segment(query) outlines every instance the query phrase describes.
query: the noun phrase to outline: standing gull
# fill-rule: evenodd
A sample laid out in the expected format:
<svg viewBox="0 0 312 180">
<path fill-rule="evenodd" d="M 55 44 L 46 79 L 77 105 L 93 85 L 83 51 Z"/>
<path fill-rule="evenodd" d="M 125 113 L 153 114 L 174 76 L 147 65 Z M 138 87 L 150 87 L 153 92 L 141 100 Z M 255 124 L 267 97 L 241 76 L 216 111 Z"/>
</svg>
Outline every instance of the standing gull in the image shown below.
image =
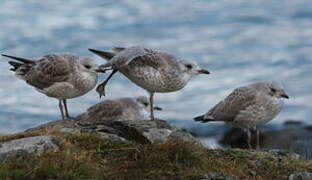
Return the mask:
<svg viewBox="0 0 312 180">
<path fill-rule="evenodd" d="M 77 117 L 81 120 L 94 123 L 97 122 L 101 122 L 109 120 L 142 120 L 147 119 L 150 106 L 148 98 L 143 96 L 137 96 L 139 97 L 129 98 L 120 98 L 113 100 L 106 100 L 90 107 L 87 111 L 87 112 Z M 162 109 L 158 107 L 154 107 L 155 110 L 160 110 Z"/>
<path fill-rule="evenodd" d="M 55 98 L 59 100 L 59 106 L 61 113 L 62 119 L 70 118 L 67 107 L 66 100 L 67 99 L 73 98 L 81 96 L 85 94 L 94 88 L 97 82 L 97 72 L 103 72 L 100 70 L 98 70 L 92 59 L 80 57 L 76 55 L 63 53 L 64 54 L 56 54 L 48 55 L 44 56 L 38 60 L 32 60 L 3 54 L 1 55 L 15 60 L 17 61 L 9 61 L 9 64 L 13 66 L 10 70 L 14 71 L 16 76 L 35 88 L 38 91 L 50 97 Z"/>
<path fill-rule="evenodd" d="M 113 48 L 113 52 L 102 51 L 91 49 L 89 50 L 109 61 L 99 67 L 105 70 L 112 69 L 113 71 L 105 81 L 96 88 L 100 96 L 105 95 L 105 87 L 110 78 L 118 71 L 119 71 L 127 77 L 133 82 L 150 93 L 150 107 L 151 119 L 154 120 L 153 105 L 153 97 L 155 92 L 165 93 L 177 91 L 183 88 L 191 78 L 192 76 L 200 74 L 209 74 L 209 71 L 202 69 L 193 61 L 179 60 L 172 55 L 166 53 L 144 48 L 140 47 L 123 48 L 119 47 L 117 48 Z"/>
<path fill-rule="evenodd" d="M 211 121 L 223 121 L 234 125 L 247 130 L 248 140 L 248 146 L 251 150 L 251 128 L 255 128 L 259 125 L 265 124 L 273 119 L 281 110 L 283 105 L 283 100 L 280 98 L 289 98 L 284 91 L 280 84 L 276 82 L 257 82 L 244 87 L 240 87 L 236 89 L 228 96 L 223 100 L 216 105 L 205 114 L 194 118 L 195 121 L 199 121 L 204 123 Z M 257 150 L 259 147 L 259 131 L 257 128 Z"/>
</svg>

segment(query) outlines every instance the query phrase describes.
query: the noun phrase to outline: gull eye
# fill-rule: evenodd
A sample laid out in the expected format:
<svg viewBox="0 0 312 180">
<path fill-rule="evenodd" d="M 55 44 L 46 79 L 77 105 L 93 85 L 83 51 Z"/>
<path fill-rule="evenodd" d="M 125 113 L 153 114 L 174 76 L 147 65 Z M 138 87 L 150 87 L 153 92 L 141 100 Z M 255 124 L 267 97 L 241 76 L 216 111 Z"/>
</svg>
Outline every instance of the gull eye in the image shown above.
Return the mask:
<svg viewBox="0 0 312 180">
<path fill-rule="evenodd" d="M 276 91 L 276 89 L 272 88 L 270 88 L 271 92 L 275 93 Z"/>
<path fill-rule="evenodd" d="M 84 65 L 85 68 L 90 69 L 92 67 L 89 65 Z"/>
<path fill-rule="evenodd" d="M 148 106 L 148 103 L 146 102 L 142 104 L 145 106 Z"/>
<path fill-rule="evenodd" d="M 192 65 L 188 64 L 187 64 L 184 66 L 188 69 L 192 69 Z"/>
</svg>

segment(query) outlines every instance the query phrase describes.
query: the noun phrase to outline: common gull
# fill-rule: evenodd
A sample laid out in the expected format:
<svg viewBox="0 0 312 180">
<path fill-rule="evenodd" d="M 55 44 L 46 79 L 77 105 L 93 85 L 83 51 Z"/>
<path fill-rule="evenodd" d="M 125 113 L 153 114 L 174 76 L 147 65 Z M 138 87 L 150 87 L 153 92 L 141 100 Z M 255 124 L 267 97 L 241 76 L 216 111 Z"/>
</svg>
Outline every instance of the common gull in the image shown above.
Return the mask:
<svg viewBox="0 0 312 180">
<path fill-rule="evenodd" d="M 70 118 L 68 111 L 66 100 L 67 99 L 73 98 L 81 96 L 85 94 L 94 88 L 97 82 L 97 72 L 103 72 L 97 68 L 92 59 L 88 58 L 81 57 L 76 55 L 64 53 L 57 54 L 46 55 L 36 60 L 29 59 L 13 56 L 3 54 L 1 55 L 16 60 L 14 61 L 9 61 L 9 64 L 13 66 L 10 70 L 14 71 L 16 76 L 35 88 L 38 91 L 50 97 L 55 98 L 59 100 L 59 106 L 62 118 L 63 119 Z"/>
<path fill-rule="evenodd" d="M 205 114 L 194 118 L 195 121 L 199 121 L 203 123 L 213 121 L 223 121 L 234 125 L 238 127 L 246 129 L 248 139 L 247 143 L 249 148 L 251 148 L 251 129 L 254 128 L 257 130 L 257 150 L 259 147 L 259 131 L 256 127 L 260 125 L 264 124 L 272 120 L 281 110 L 283 106 L 283 102 L 282 98 L 289 98 L 285 92 L 280 84 L 276 82 L 257 82 L 244 87 L 240 87 L 236 89 L 229 95 L 223 100 L 216 105 Z"/>
<path fill-rule="evenodd" d="M 108 61 L 106 64 L 99 66 L 104 70 L 112 69 L 113 71 L 105 81 L 96 88 L 100 96 L 105 95 L 105 87 L 110 78 L 118 71 L 122 73 L 137 85 L 146 90 L 150 93 L 150 109 L 151 119 L 154 120 L 153 105 L 153 97 L 156 92 L 162 93 L 178 91 L 183 88 L 194 75 L 203 74 L 209 74 L 209 71 L 206 70 L 199 67 L 196 62 L 187 60 L 180 60 L 170 54 L 136 46 L 127 48 L 120 47 L 114 48 L 112 52 L 106 51 L 101 51 L 93 49 L 88 49 L 92 52 L 102 57 Z"/>
</svg>

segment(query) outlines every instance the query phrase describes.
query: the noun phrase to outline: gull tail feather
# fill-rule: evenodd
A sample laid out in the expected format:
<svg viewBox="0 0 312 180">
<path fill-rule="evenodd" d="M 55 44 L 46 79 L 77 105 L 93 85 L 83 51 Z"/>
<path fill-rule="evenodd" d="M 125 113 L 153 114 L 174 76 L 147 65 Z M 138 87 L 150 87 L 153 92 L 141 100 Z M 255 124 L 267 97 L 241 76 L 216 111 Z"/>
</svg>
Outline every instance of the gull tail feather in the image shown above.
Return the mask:
<svg viewBox="0 0 312 180">
<path fill-rule="evenodd" d="M 14 71 L 15 71 L 24 64 L 13 61 L 9 61 L 8 63 L 12 66 L 14 67 L 9 70 Z"/>
<path fill-rule="evenodd" d="M 4 54 L 1 54 L 2 56 L 17 60 L 17 61 L 27 64 L 31 64 L 36 62 L 34 61 L 29 59 L 13 56 L 8 55 Z"/>
<path fill-rule="evenodd" d="M 203 123 L 211 121 L 215 121 L 213 118 L 205 117 L 205 115 L 200 115 L 202 116 L 198 116 L 194 118 L 194 121 L 201 122 Z"/>
<path fill-rule="evenodd" d="M 106 60 L 108 60 L 108 61 L 112 59 L 116 54 L 113 52 L 103 51 L 92 49 L 87 49 L 90 51 L 103 58 Z"/>
</svg>

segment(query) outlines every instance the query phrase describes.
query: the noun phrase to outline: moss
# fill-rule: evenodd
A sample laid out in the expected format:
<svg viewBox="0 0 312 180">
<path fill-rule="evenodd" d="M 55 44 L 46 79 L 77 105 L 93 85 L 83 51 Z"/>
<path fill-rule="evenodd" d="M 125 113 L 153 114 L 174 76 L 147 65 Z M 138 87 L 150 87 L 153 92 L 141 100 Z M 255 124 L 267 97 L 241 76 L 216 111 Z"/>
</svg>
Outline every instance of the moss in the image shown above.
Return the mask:
<svg viewBox="0 0 312 180">
<path fill-rule="evenodd" d="M 209 172 L 221 172 L 235 179 L 286 179 L 291 173 L 303 171 L 312 171 L 312 162 L 294 159 L 286 157 L 276 157 L 269 153 L 235 149 L 231 150 L 208 150 L 196 144 L 179 141 L 169 141 L 165 143 L 152 145 L 150 144 L 143 145 L 135 143 L 120 143 L 116 144 L 105 141 L 96 136 L 87 134 L 65 136 L 57 131 L 43 130 L 25 133 L 14 135 L 0 137 L 0 141 L 38 135 L 54 135 L 61 150 L 58 152 L 51 152 L 38 157 L 20 157 L 0 164 L 0 179 L 108 179 L 199 179 Z"/>
</svg>

